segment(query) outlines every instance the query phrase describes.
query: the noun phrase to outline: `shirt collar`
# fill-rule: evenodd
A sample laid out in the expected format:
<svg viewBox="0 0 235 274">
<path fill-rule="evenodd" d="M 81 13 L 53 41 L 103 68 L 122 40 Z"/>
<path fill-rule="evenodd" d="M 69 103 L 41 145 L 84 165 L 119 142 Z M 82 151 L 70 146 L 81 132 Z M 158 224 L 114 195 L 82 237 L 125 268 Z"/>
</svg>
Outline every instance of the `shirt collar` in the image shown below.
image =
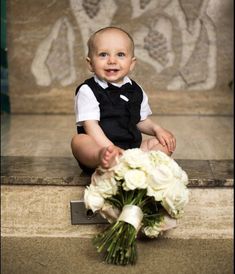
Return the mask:
<svg viewBox="0 0 235 274">
<path fill-rule="evenodd" d="M 94 74 L 94 79 L 96 83 L 97 83 L 104 89 L 106 89 L 108 87 L 108 83 L 106 81 L 102 80 L 101 80 L 95 75 Z M 131 79 L 127 76 L 125 76 L 122 83 L 121 84 L 111 83 L 109 83 L 115 86 L 120 87 L 127 83 L 133 84 L 132 83 Z"/>
</svg>

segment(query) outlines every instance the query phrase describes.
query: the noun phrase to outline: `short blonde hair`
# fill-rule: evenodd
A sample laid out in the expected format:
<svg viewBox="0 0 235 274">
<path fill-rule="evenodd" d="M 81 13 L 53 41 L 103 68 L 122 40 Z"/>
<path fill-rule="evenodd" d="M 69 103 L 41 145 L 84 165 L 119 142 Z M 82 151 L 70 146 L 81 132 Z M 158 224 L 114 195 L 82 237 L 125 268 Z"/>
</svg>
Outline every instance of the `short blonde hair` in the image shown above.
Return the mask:
<svg viewBox="0 0 235 274">
<path fill-rule="evenodd" d="M 105 32 L 105 31 L 115 29 L 113 30 L 118 30 L 124 33 L 129 39 L 130 40 L 133 53 L 133 57 L 134 55 L 134 41 L 130 34 L 121 28 L 117 27 L 110 26 L 108 27 L 102 28 L 93 33 L 90 37 L 87 43 L 88 51 L 87 57 L 91 57 L 92 52 L 94 49 L 94 44 L 95 36 L 100 33 Z"/>
</svg>

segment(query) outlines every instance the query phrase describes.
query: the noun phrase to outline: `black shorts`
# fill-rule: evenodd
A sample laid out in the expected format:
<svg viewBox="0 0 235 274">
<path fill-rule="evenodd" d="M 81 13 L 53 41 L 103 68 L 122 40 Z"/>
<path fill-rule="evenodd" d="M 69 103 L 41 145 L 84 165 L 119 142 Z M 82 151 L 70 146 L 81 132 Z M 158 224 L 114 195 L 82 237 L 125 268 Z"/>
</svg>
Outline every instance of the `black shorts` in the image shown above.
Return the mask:
<svg viewBox="0 0 235 274">
<path fill-rule="evenodd" d="M 78 163 L 83 172 L 87 175 L 91 175 L 90 176 L 94 173 L 95 169 L 96 168 L 92 168 L 88 167 L 77 160 Z"/>
</svg>

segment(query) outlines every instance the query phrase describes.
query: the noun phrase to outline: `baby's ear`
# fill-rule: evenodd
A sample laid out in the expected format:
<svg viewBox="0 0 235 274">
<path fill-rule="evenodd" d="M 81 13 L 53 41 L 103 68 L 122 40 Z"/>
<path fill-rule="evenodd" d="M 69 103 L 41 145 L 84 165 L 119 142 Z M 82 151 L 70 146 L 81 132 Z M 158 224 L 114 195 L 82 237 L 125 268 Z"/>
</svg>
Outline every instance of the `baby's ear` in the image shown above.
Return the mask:
<svg viewBox="0 0 235 274">
<path fill-rule="evenodd" d="M 130 67 L 130 71 L 132 71 L 134 69 L 136 62 L 136 57 L 132 57 L 132 62 Z"/>
<path fill-rule="evenodd" d="M 93 72 L 93 69 L 91 59 L 88 57 L 86 57 L 87 65 L 88 65 L 88 69 L 92 72 Z"/>
</svg>

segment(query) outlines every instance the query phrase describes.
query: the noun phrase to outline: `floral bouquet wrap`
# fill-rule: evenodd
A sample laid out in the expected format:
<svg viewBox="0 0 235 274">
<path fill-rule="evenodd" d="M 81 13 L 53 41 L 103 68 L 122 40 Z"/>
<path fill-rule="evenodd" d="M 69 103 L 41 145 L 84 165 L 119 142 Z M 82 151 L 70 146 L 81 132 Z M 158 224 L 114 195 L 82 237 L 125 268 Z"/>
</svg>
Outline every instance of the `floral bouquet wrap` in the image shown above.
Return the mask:
<svg viewBox="0 0 235 274">
<path fill-rule="evenodd" d="M 95 237 L 93 240 L 98 252 L 102 252 L 107 263 L 124 265 L 129 264 L 134 264 L 137 258 L 136 243 L 137 234 L 141 233 L 151 238 L 155 238 L 161 233 L 176 226 L 176 219 L 183 215 L 184 208 L 188 201 L 188 190 L 186 186 L 188 182 L 188 177 L 185 171 L 171 158 L 161 151 L 144 152 L 139 149 L 130 149 L 125 151 L 121 157 L 117 160 L 117 164 L 109 169 L 97 168 L 91 179 L 91 185 L 86 188 L 84 198 L 86 208 L 99 213 L 110 223 L 106 229 Z"/>
</svg>

